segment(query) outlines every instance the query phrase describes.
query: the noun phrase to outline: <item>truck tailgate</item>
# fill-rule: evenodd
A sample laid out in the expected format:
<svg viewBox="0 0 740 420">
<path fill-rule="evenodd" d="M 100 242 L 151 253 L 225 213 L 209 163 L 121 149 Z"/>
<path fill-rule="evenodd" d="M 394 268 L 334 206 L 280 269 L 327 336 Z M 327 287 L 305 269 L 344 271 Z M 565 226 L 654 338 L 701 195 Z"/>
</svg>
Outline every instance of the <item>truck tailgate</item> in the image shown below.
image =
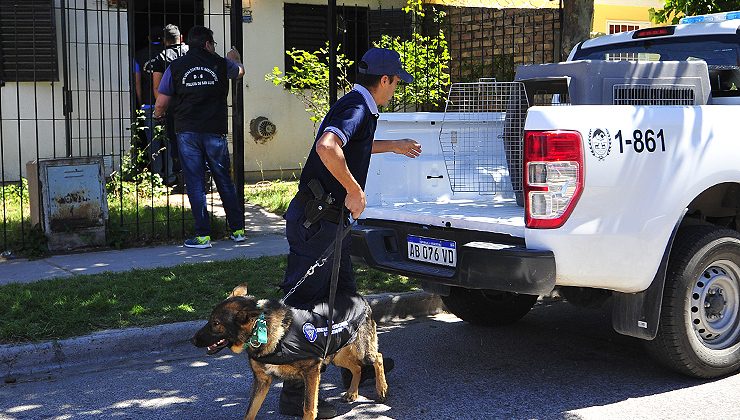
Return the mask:
<svg viewBox="0 0 740 420">
<path fill-rule="evenodd" d="M 401 222 L 495 233 L 506 234 L 520 238 L 524 238 L 524 209 L 516 205 L 515 200 L 498 200 L 488 199 L 484 196 L 479 196 L 475 199 L 452 199 L 448 201 L 395 203 L 377 206 L 370 206 L 362 213 L 362 218 Z"/>
</svg>

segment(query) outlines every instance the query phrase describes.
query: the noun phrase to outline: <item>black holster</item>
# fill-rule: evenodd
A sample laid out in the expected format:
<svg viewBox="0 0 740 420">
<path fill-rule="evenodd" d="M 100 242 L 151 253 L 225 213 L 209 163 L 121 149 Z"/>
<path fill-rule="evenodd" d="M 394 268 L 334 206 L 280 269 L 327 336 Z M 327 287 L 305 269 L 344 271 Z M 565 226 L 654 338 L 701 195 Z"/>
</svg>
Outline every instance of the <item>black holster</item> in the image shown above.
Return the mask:
<svg viewBox="0 0 740 420">
<path fill-rule="evenodd" d="M 333 205 L 335 201 L 330 193 L 326 193 L 320 182 L 316 179 L 312 179 L 308 184 L 310 192 L 303 191 L 299 191 L 297 197 L 305 203 L 304 215 L 306 219 L 303 225 L 306 229 L 323 218 L 338 221 L 339 215 L 338 209 Z"/>
</svg>

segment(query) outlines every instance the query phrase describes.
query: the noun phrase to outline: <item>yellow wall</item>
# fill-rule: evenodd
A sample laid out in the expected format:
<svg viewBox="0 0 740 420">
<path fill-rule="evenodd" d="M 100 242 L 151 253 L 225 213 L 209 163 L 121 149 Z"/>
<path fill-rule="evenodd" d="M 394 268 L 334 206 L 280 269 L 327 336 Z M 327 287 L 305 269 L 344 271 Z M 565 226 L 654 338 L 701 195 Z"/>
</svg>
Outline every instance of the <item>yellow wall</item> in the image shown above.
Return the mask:
<svg viewBox="0 0 740 420">
<path fill-rule="evenodd" d="M 664 1 L 648 0 L 596 0 L 594 5 L 593 32 L 604 33 L 608 33 L 608 22 L 615 22 L 637 24 L 646 24 L 646 26 L 651 26 L 649 14 L 649 9 L 652 8 L 660 9 L 664 5 Z"/>
</svg>

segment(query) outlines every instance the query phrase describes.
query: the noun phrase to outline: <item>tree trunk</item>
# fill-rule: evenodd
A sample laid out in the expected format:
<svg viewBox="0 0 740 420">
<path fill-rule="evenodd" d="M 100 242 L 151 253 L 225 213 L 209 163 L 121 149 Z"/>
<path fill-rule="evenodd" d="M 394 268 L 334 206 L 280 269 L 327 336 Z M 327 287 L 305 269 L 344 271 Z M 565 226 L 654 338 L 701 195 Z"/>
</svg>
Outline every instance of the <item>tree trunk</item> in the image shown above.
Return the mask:
<svg viewBox="0 0 740 420">
<path fill-rule="evenodd" d="M 562 24 L 563 28 L 562 32 L 563 34 L 561 42 L 562 62 L 566 59 L 575 45 L 580 42 L 590 38 L 593 23 L 594 5 L 594 0 L 563 0 L 563 19 Z"/>
</svg>

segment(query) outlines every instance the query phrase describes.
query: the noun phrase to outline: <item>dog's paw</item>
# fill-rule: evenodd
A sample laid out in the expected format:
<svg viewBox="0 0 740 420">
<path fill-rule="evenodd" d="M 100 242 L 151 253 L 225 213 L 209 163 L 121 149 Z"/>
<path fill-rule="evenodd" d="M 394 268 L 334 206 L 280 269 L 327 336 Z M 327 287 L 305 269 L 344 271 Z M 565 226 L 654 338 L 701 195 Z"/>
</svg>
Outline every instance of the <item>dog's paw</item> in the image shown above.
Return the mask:
<svg viewBox="0 0 740 420">
<path fill-rule="evenodd" d="M 358 397 L 358 393 L 343 392 L 341 399 L 344 402 L 354 402 Z"/>
<path fill-rule="evenodd" d="M 378 403 L 384 403 L 387 401 L 388 393 L 387 391 L 381 394 L 380 393 L 376 395 L 375 401 Z"/>
</svg>

